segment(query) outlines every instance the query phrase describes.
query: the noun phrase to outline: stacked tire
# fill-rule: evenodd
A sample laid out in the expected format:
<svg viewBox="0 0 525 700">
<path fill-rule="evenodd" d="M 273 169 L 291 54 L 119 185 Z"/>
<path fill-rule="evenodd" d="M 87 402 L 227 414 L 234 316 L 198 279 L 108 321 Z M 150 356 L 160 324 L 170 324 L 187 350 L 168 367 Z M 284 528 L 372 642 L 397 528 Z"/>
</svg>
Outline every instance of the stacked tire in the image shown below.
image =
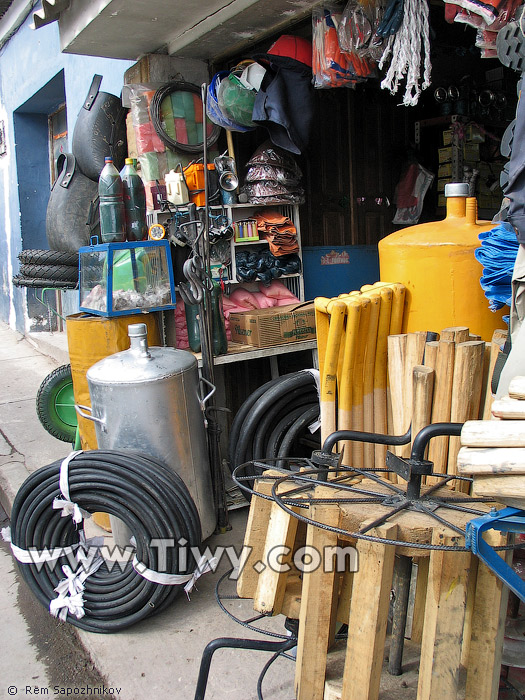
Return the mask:
<svg viewBox="0 0 525 700">
<path fill-rule="evenodd" d="M 48 287 L 62 289 L 73 289 L 78 286 L 79 272 L 79 257 L 78 252 L 74 253 L 61 251 L 45 250 L 26 250 L 19 253 L 20 269 L 19 274 L 13 277 L 13 285 L 21 287 L 41 288 Z"/>
</svg>

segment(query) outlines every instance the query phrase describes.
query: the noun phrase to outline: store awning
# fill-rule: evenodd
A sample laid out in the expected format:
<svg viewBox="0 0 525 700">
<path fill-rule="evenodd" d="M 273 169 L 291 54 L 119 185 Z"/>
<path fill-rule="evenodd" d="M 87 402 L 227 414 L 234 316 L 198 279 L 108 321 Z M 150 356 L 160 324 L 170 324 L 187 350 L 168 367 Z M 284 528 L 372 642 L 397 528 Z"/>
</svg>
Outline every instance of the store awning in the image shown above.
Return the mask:
<svg viewBox="0 0 525 700">
<path fill-rule="evenodd" d="M 166 52 L 171 55 L 206 60 L 233 54 L 307 17 L 319 0 L 204 0 L 200 2 L 189 2 L 185 0 L 66 0 L 43 0 L 43 9 L 34 14 L 35 28 L 58 19 L 61 50 L 68 53 L 134 60 L 146 53 Z"/>
</svg>

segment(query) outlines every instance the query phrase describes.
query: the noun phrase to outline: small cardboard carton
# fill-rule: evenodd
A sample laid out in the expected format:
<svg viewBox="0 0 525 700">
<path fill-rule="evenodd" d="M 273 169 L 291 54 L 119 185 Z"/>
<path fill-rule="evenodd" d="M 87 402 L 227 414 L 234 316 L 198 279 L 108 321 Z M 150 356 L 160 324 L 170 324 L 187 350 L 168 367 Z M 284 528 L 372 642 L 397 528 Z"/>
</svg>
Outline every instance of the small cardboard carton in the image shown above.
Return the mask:
<svg viewBox="0 0 525 700">
<path fill-rule="evenodd" d="M 314 302 L 306 302 L 306 303 L 283 306 L 236 313 L 231 313 L 229 318 L 232 341 L 257 347 L 267 347 L 316 338 Z"/>
</svg>

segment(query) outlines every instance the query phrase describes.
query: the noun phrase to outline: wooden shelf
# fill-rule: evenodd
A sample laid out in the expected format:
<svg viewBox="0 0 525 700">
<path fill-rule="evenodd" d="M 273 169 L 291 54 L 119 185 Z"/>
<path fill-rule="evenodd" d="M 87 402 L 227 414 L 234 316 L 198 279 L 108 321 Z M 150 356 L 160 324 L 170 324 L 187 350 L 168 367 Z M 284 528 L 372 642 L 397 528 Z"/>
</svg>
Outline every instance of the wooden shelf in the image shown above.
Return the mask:
<svg viewBox="0 0 525 700">
<path fill-rule="evenodd" d="M 214 357 L 214 365 L 220 365 L 260 358 L 273 357 L 278 355 L 307 350 L 316 350 L 316 339 L 300 341 L 280 345 L 263 348 L 255 348 L 252 346 L 230 342 L 228 346 L 228 350 L 227 354 Z M 202 367 L 202 357 L 201 353 L 193 353 L 198 362 L 198 366 Z"/>
</svg>

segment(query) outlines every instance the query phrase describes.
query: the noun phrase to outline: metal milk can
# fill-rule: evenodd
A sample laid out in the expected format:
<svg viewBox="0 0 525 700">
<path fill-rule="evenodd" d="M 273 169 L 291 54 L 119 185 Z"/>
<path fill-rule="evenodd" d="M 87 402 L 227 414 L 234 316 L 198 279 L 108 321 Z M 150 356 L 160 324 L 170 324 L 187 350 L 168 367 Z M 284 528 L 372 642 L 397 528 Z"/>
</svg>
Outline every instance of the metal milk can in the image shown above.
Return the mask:
<svg viewBox="0 0 525 700">
<path fill-rule="evenodd" d="M 166 347 L 148 347 L 145 324 L 140 323 L 128 326 L 131 348 L 102 359 L 88 370 L 87 377 L 92 407 L 90 416 L 81 412 L 84 406 L 76 407 L 80 414 L 94 422 L 99 449 L 125 449 L 150 455 L 160 460 L 182 478 L 195 502 L 201 521 L 203 540 L 215 531 L 216 519 L 204 421 L 199 392 L 199 377 L 196 358 L 190 352 Z"/>
</svg>

